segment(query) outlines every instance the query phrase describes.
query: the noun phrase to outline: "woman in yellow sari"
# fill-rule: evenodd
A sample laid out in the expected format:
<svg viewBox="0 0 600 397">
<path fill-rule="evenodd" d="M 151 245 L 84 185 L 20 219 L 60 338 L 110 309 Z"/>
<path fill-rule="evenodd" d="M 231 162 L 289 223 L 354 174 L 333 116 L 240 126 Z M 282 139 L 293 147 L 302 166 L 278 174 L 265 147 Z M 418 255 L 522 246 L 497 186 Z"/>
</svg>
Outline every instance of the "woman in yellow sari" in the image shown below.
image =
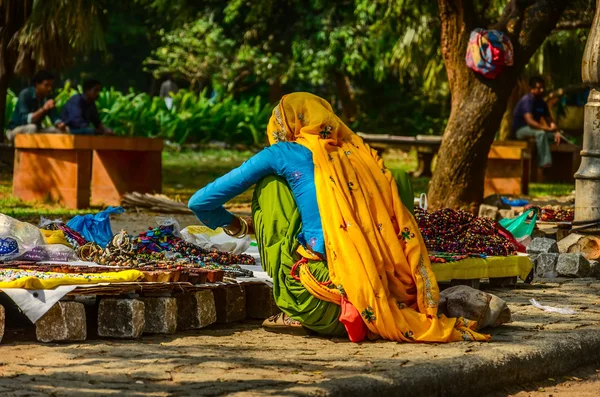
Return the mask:
<svg viewBox="0 0 600 397">
<path fill-rule="evenodd" d="M 293 319 L 320 333 L 340 335 L 343 331 L 338 322 L 330 319 L 340 314 L 353 340 L 363 339 L 356 327 L 364 327 L 370 337 L 409 342 L 445 342 L 465 340 L 487 340 L 488 336 L 475 332 L 476 323 L 465 319 L 449 318 L 438 314 L 439 291 L 428 257 L 427 251 L 414 218 L 401 201 L 396 182 L 378 155 L 338 118 L 327 101 L 308 93 L 294 93 L 283 97 L 274 110 L 267 129 L 270 149 L 283 145 L 304 150 L 311 156 L 322 239 L 311 237 L 311 231 L 293 232 L 300 226 L 314 220 L 301 205 L 299 216 L 291 211 L 265 217 L 266 212 L 274 213 L 300 202 L 292 176 L 286 178 L 292 192 L 285 186 L 285 182 L 268 177 L 257 184 L 253 206 L 253 216 L 263 264 L 274 280 L 274 296 L 279 307 Z M 221 181 L 218 180 L 197 193 L 190 201 L 190 207 L 201 219 L 217 209 L 214 204 L 231 196 L 210 200 Z M 248 230 L 245 221 L 235 218 L 222 224 L 234 234 Z M 290 167 L 273 166 L 274 174 L 286 177 Z M 255 181 L 248 177 L 245 185 Z M 267 193 L 268 188 L 277 192 Z"/>
</svg>

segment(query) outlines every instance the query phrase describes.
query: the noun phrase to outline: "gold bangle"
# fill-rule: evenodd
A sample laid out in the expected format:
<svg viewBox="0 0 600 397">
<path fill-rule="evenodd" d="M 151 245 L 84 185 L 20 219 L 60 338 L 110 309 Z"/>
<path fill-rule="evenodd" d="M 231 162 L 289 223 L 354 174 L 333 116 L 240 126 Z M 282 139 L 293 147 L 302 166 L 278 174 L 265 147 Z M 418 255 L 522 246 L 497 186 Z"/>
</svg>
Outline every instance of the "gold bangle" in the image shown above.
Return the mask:
<svg viewBox="0 0 600 397">
<path fill-rule="evenodd" d="M 248 233 L 249 226 L 248 225 L 246 221 L 242 218 L 238 216 L 235 217 L 238 218 L 240 222 L 240 230 L 236 233 L 231 232 L 228 228 L 223 228 L 226 234 L 232 237 L 237 238 L 241 238 L 245 237 Z"/>
</svg>

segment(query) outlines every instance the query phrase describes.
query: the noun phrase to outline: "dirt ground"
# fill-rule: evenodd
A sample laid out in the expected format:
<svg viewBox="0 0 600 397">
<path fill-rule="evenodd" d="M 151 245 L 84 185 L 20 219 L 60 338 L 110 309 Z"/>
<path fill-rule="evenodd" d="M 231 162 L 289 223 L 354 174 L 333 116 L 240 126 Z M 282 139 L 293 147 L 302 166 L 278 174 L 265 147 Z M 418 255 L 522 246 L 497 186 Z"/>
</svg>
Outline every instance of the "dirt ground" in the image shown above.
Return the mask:
<svg viewBox="0 0 600 397">
<path fill-rule="evenodd" d="M 115 395 L 138 396 L 270 395 L 342 395 L 350 390 L 375 396 L 380 389 L 389 391 L 383 395 L 395 395 L 389 388 L 393 385 L 409 382 L 414 387 L 415 395 L 424 395 L 417 390 L 427 390 L 433 394 L 444 395 L 444 389 L 453 387 L 452 379 L 462 388 L 469 382 L 502 391 L 496 386 L 505 371 L 525 371 L 529 368 L 557 366 L 557 355 L 547 354 L 555 346 L 583 346 L 588 339 L 600 340 L 600 309 L 598 305 L 600 281 L 582 279 L 532 285 L 520 285 L 515 289 L 488 290 L 508 300 L 514 322 L 490 331 L 494 340 L 489 343 L 462 342 L 447 344 L 406 344 L 382 341 L 354 344 L 344 339 L 294 336 L 268 333 L 256 321 L 214 326 L 205 329 L 166 336 L 146 336 L 139 340 L 92 340 L 70 344 L 41 344 L 29 335 L 8 330 L 0 348 L 0 396 L 102 396 Z M 575 380 L 555 386 L 564 380 L 558 372 L 555 378 L 532 386 L 517 386 L 494 396 L 559 395 L 551 391 L 583 393 L 595 391 L 599 377 L 589 369 L 589 376 L 574 372 L 581 381 Z M 544 312 L 531 306 L 529 298 L 535 298 L 544 305 L 569 306 L 578 311 L 573 316 Z M 567 348 L 560 360 L 569 361 L 572 355 Z"/>
<path fill-rule="evenodd" d="M 537 382 L 523 386 L 514 386 L 489 395 L 486 397 L 591 397 L 596 397 L 600 395 L 600 362 L 598 365 L 583 367 L 564 375 L 554 377 L 541 382 Z"/>
</svg>

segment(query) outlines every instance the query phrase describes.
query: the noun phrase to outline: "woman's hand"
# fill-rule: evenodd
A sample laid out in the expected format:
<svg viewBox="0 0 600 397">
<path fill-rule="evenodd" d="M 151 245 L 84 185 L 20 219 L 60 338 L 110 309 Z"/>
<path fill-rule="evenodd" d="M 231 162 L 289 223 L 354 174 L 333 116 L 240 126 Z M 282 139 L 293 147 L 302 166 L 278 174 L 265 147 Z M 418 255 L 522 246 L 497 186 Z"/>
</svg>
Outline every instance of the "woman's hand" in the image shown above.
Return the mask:
<svg viewBox="0 0 600 397">
<path fill-rule="evenodd" d="M 243 218 L 246 222 L 248 226 L 248 234 L 253 234 L 255 233 L 253 221 L 252 217 L 243 217 Z"/>
</svg>

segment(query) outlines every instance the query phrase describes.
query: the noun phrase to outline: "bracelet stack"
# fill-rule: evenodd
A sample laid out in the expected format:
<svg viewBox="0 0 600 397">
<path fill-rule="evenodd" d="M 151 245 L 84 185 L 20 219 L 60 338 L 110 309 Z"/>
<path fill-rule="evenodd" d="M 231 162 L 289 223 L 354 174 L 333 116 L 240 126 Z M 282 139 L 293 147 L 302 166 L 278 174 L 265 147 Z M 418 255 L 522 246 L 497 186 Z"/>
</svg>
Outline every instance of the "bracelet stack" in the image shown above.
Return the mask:
<svg viewBox="0 0 600 397">
<path fill-rule="evenodd" d="M 246 236 L 247 236 L 249 229 L 248 223 L 243 218 L 239 217 L 236 217 L 239 219 L 241 227 L 239 231 L 237 233 L 233 233 L 227 228 L 223 228 L 224 232 L 228 235 L 235 238 L 242 238 Z"/>
</svg>

